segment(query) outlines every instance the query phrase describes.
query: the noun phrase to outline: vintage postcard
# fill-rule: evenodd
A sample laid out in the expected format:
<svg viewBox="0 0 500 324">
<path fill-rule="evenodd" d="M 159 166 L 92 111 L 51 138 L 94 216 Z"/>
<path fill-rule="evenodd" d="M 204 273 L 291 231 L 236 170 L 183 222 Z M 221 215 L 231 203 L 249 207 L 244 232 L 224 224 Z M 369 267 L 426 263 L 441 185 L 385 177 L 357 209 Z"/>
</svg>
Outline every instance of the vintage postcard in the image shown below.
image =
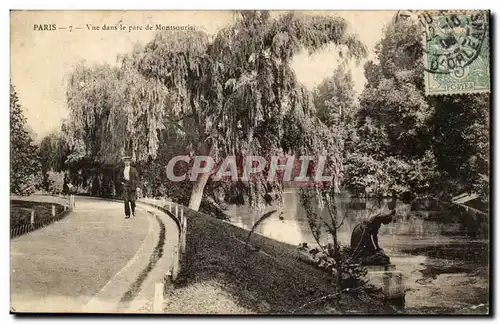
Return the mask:
<svg viewBox="0 0 500 324">
<path fill-rule="evenodd" d="M 311 11 L 47 11 L 10 10 L 10 313 L 57 313 L 281 315 L 416 315 L 490 315 L 490 143 L 491 75 L 490 12 L 485 10 Z"/>
</svg>

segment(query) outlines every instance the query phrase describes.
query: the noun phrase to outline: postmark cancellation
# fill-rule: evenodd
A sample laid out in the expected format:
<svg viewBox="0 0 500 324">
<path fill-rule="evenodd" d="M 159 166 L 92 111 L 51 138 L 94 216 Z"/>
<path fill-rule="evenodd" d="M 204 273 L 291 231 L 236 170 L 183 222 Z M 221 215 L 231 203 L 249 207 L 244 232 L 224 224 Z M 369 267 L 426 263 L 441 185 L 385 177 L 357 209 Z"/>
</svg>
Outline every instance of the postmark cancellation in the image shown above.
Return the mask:
<svg viewBox="0 0 500 324">
<path fill-rule="evenodd" d="M 442 11 L 419 14 L 419 20 L 424 30 L 424 76 L 427 95 L 465 94 L 469 93 L 490 92 L 490 57 L 489 34 L 489 11 L 468 11 L 462 12 Z"/>
</svg>

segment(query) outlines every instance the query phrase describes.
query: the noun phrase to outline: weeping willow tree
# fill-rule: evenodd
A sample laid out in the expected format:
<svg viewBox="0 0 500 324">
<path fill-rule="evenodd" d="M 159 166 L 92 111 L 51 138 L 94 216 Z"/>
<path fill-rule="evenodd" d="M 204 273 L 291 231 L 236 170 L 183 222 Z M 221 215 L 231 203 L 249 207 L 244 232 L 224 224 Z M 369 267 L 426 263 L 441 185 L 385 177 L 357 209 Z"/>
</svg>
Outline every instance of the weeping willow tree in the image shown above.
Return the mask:
<svg viewBox="0 0 500 324">
<path fill-rule="evenodd" d="M 170 105 L 163 105 L 161 96 L 151 96 L 140 101 L 147 106 L 149 116 L 161 115 L 182 134 L 189 139 L 190 148 L 195 155 L 210 155 L 217 161 L 227 156 L 236 154 L 267 156 L 280 152 L 300 154 L 327 152 L 338 155 L 339 147 L 333 149 L 323 142 L 330 137 L 328 130 L 321 131 L 323 125 L 314 117 L 314 107 L 310 94 L 298 81 L 290 63 L 294 55 L 306 49 L 311 54 L 330 44 L 336 45 L 340 56 L 346 59 L 363 57 L 366 53 L 365 47 L 352 35 L 348 33 L 346 21 L 338 17 L 289 13 L 273 18 L 266 11 L 245 11 L 240 13 L 235 23 L 219 31 L 215 36 L 211 37 L 201 31 L 160 33 L 140 51 L 129 57 L 136 69 L 150 82 L 161 82 L 167 90 Z M 248 194 L 250 204 L 257 207 L 263 204 L 263 192 L 277 189 L 262 177 L 260 181 L 244 184 L 242 192 Z M 188 207 L 198 210 L 210 174 L 206 173 L 196 179 Z M 147 134 L 149 143 L 157 143 L 154 132 L 141 132 Z M 156 144 L 149 147 L 154 150 Z"/>
<path fill-rule="evenodd" d="M 123 153 L 129 153 L 133 155 L 133 160 L 140 161 L 150 157 L 155 158 L 159 147 L 158 132 L 164 129 L 163 119 L 168 101 L 167 93 L 161 84 L 155 80 L 143 78 L 131 65 L 131 60 L 140 47 L 136 47 L 135 51 L 130 55 L 126 55 L 120 58 L 120 65 L 116 67 L 101 65 L 87 66 L 83 64 L 78 65 L 73 72 L 68 83 L 67 97 L 70 114 L 67 136 L 74 149 L 72 159 L 88 158 L 99 163 L 115 163 L 119 161 Z"/>
<path fill-rule="evenodd" d="M 339 173 L 337 156 L 342 149 L 322 122 L 315 117 L 315 108 L 310 94 L 298 81 L 290 63 L 294 55 L 304 50 L 313 53 L 333 43 L 343 59 L 359 59 L 366 55 L 366 49 L 354 36 L 348 33 L 346 21 L 338 17 L 289 13 L 273 18 L 265 11 L 245 11 L 239 13 L 235 23 L 221 30 L 211 37 L 202 31 L 171 31 L 157 34 L 145 47 L 136 46 L 132 52 L 121 56 L 117 68 L 104 65 L 90 67 L 83 65 L 77 66 L 69 79 L 67 95 L 70 113 L 68 139 L 74 151 L 67 160 L 87 160 L 93 163 L 117 163 L 124 149 L 138 162 L 155 159 L 162 145 L 170 145 L 162 140 L 161 133 L 166 129 L 173 130 L 189 144 L 187 148 L 194 155 L 209 155 L 217 162 L 229 155 L 247 155 L 272 156 L 280 152 L 287 154 L 320 154 L 324 151 L 332 155 L 330 166 L 334 175 Z M 280 183 L 268 183 L 264 176 L 250 183 L 224 184 L 221 189 L 247 197 L 251 206 L 263 206 L 265 194 L 270 191 L 280 192 Z M 210 174 L 206 173 L 199 176 L 193 185 L 189 207 L 198 211 Z"/>
<path fill-rule="evenodd" d="M 131 54 L 121 56 L 118 66 L 102 65 L 88 65 L 81 63 L 76 66 L 69 78 L 67 89 L 67 103 L 69 110 L 69 118 L 65 125 L 64 137 L 71 148 L 71 153 L 68 157 L 66 162 L 79 165 L 82 169 L 112 166 L 116 165 L 124 154 L 132 154 L 134 161 L 143 161 L 150 157 L 155 158 L 158 150 L 158 132 L 164 128 L 162 117 L 166 111 L 167 101 L 167 94 L 162 84 L 155 80 L 142 77 L 130 63 L 136 52 L 141 50 L 140 46 L 136 46 Z M 98 187 L 98 174 L 94 171 L 91 176 L 94 177 L 91 193 L 95 194 Z"/>
</svg>

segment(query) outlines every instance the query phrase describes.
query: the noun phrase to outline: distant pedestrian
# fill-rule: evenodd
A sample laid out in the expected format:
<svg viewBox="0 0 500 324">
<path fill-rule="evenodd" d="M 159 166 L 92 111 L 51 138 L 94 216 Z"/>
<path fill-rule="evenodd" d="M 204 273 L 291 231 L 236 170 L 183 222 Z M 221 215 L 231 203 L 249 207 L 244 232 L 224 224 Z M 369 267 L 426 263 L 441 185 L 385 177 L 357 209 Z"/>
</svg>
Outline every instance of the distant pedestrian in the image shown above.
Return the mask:
<svg viewBox="0 0 500 324">
<path fill-rule="evenodd" d="M 120 172 L 120 181 L 123 186 L 123 190 L 122 195 L 124 200 L 125 214 L 126 219 L 130 218 L 131 213 L 135 218 L 135 209 L 136 193 L 138 181 L 138 173 L 135 167 L 131 166 L 131 160 L 129 156 L 125 156 L 123 159 L 124 163 L 124 167 L 122 172 Z"/>
<path fill-rule="evenodd" d="M 71 183 L 69 174 L 66 172 L 64 173 L 63 188 L 63 195 L 67 196 L 73 193 L 74 189 L 74 187 Z"/>
<path fill-rule="evenodd" d="M 69 181 L 69 177 L 67 173 L 64 173 L 63 184 L 63 195 L 69 195 L 70 192 L 69 187 L 70 182 Z"/>
</svg>

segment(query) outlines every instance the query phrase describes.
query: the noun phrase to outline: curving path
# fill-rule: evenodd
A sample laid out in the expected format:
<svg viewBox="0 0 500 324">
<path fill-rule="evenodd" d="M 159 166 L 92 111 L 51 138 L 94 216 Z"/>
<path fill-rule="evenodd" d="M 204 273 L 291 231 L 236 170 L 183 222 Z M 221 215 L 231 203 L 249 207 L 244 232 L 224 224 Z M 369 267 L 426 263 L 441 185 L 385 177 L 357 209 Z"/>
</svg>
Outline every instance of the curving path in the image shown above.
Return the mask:
<svg viewBox="0 0 500 324">
<path fill-rule="evenodd" d="M 167 237 L 176 238 L 177 228 L 172 220 L 161 221 L 143 207 L 138 206 L 135 218 L 124 219 L 123 203 L 90 198 L 76 197 L 76 207 L 69 215 L 58 222 L 11 240 L 10 248 L 11 254 L 10 275 L 11 287 L 11 311 L 19 312 L 113 312 L 126 293 L 130 301 L 138 291 L 131 292 L 132 287 L 136 290 L 142 289 L 137 283 L 137 279 L 140 275 L 144 276 L 144 268 L 147 264 L 154 249 L 158 247 L 161 223 L 167 229 L 161 232 Z M 166 250 L 170 251 L 171 240 L 163 240 Z M 162 265 L 168 264 L 171 254 L 166 253 Z"/>
</svg>

